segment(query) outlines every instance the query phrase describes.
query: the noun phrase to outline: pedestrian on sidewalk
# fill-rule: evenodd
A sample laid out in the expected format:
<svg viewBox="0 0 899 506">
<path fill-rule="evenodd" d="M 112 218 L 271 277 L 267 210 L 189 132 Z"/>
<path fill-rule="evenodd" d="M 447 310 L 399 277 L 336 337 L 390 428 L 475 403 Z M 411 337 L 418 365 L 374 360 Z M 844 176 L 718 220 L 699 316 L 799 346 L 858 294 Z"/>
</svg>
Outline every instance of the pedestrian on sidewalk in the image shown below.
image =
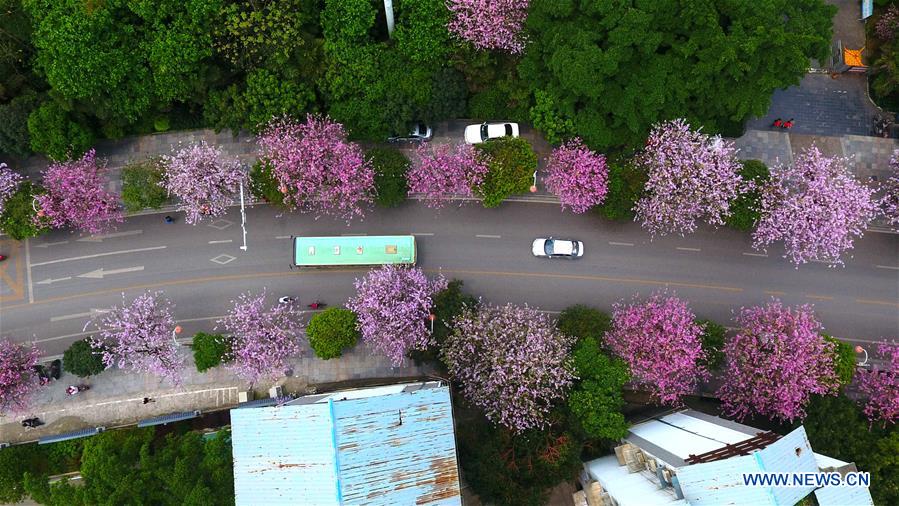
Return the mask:
<svg viewBox="0 0 899 506">
<path fill-rule="evenodd" d="M 155 401 L 155 399 L 147 397 L 144 397 L 143 400 L 143 404 L 145 405 Z"/>
<path fill-rule="evenodd" d="M 782 119 L 778 117 L 779 118 L 775 119 L 772 126 L 778 128 L 782 127 L 783 123 Z"/>
<path fill-rule="evenodd" d="M 789 129 L 793 127 L 793 118 L 790 118 L 790 119 L 783 123 L 783 128 L 785 129 Z"/>
<path fill-rule="evenodd" d="M 166 217 L 165 215 L 164 221 L 167 223 L 173 223 L 174 220 L 173 219 L 171 216 L 167 215 Z"/>
</svg>

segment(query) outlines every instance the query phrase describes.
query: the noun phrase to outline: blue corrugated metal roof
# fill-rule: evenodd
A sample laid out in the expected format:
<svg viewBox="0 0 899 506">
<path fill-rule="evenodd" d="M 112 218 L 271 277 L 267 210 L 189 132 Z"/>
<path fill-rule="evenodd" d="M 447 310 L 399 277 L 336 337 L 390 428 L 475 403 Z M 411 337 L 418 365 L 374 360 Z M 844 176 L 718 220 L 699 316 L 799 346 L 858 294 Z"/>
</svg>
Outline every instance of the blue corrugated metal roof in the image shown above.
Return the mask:
<svg viewBox="0 0 899 506">
<path fill-rule="evenodd" d="M 200 411 L 191 411 L 187 412 L 178 412 L 142 420 L 138 421 L 137 427 L 147 427 L 157 425 L 161 425 L 194 418 L 200 415 Z"/>
<path fill-rule="evenodd" d="M 237 505 L 261 504 L 368 505 L 391 504 L 457 505 L 461 504 L 449 389 L 445 386 L 359 398 L 333 399 L 312 404 L 231 410 L 236 500 Z"/>
<path fill-rule="evenodd" d="M 869 489 L 866 487 L 830 486 L 832 487 L 823 487 L 815 490 L 815 495 L 820 506 L 874 506 L 873 500 Z"/>
<path fill-rule="evenodd" d="M 46 444 L 92 436 L 104 431 L 105 427 L 95 427 L 56 435 L 40 437 L 37 444 Z"/>
</svg>

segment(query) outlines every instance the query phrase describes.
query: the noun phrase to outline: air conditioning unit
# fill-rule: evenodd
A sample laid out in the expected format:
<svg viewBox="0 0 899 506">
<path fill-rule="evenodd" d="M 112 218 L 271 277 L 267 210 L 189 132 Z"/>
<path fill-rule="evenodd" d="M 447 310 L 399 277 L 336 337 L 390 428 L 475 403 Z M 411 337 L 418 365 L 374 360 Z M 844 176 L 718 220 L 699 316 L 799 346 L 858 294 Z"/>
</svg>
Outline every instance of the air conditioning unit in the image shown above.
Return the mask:
<svg viewBox="0 0 899 506">
<path fill-rule="evenodd" d="M 648 459 L 646 462 L 647 470 L 648 470 L 653 473 L 655 473 L 657 469 L 657 463 L 655 459 Z"/>
<path fill-rule="evenodd" d="M 274 386 L 269 389 L 269 397 L 273 399 L 281 397 L 283 397 L 283 389 L 281 385 L 276 385 L 278 386 Z"/>
<path fill-rule="evenodd" d="M 635 451 L 635 456 L 638 462 L 642 464 L 646 463 L 646 458 L 644 453 L 640 450 L 639 449 Z"/>
<path fill-rule="evenodd" d="M 667 483 L 671 483 L 673 474 L 669 469 L 665 469 L 662 471 L 662 475 L 664 479 Z"/>
<path fill-rule="evenodd" d="M 253 391 L 239 391 L 238 394 L 238 403 L 244 403 L 253 400 Z"/>
<path fill-rule="evenodd" d="M 633 445 L 628 443 L 615 447 L 615 454 L 618 461 L 618 466 L 622 466 L 626 464 L 624 457 L 624 451 L 629 448 L 633 448 Z"/>
<path fill-rule="evenodd" d="M 613 500 L 610 495 L 611 494 L 605 493 L 604 492 L 601 496 L 602 506 L 613 506 Z"/>
<path fill-rule="evenodd" d="M 627 468 L 629 473 L 634 473 L 643 470 L 644 466 L 643 462 L 638 459 L 638 455 L 639 450 L 634 449 L 630 449 L 624 453 L 625 461 Z"/>
<path fill-rule="evenodd" d="M 597 482 L 592 482 L 584 489 L 586 500 L 589 506 L 602 506 L 602 501 L 601 497 L 603 493 L 601 485 Z"/>
</svg>

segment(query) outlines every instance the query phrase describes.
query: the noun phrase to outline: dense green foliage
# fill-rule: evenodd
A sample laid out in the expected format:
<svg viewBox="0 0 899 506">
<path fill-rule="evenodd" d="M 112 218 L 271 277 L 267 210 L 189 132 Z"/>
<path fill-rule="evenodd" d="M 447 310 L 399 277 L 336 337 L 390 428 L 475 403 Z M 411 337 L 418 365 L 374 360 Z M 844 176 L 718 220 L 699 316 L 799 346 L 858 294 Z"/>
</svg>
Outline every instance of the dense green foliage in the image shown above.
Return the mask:
<svg viewBox="0 0 899 506">
<path fill-rule="evenodd" d="M 751 2 L 710 2 L 703 0 L 674 0 L 603 2 L 539 0 L 531 2 L 527 21 L 529 44 L 519 69 L 522 80 L 535 89 L 548 93 L 561 118 L 571 119 L 577 132 L 591 148 L 602 151 L 623 146 L 638 146 L 654 122 L 684 116 L 692 125 L 704 125 L 707 132 L 719 132 L 752 117 L 766 114 L 774 90 L 798 84 L 807 69 L 809 58 L 827 58 L 831 37 L 831 18 L 837 10 L 820 0 L 762 0 Z"/>
<path fill-rule="evenodd" d="M 8 104 L 0 104 L 0 152 L 19 157 L 26 157 L 32 153 L 28 128 L 28 118 L 37 106 L 39 102 L 38 95 L 29 93 L 13 98 Z"/>
<path fill-rule="evenodd" d="M 217 366 L 227 360 L 231 351 L 230 340 L 220 334 L 211 334 L 203 332 L 199 332 L 193 336 L 192 345 L 193 352 L 196 369 L 200 372 L 204 372 L 209 369 Z"/>
<path fill-rule="evenodd" d="M 73 119 L 73 114 L 62 108 L 59 103 L 51 100 L 42 104 L 30 114 L 27 121 L 30 143 L 30 147 L 33 151 L 45 154 L 54 160 L 60 161 L 69 158 L 77 158 L 90 148 L 94 141 L 94 133 L 87 127 Z"/>
<path fill-rule="evenodd" d="M 812 447 L 816 452 L 834 458 L 855 463 L 860 471 L 871 472 L 871 484 L 870 491 L 876 504 L 899 504 L 899 426 L 895 424 L 886 429 L 876 425 L 872 426 L 855 403 L 843 395 L 838 396 L 814 397 L 810 403 L 803 423 Z"/>
<path fill-rule="evenodd" d="M 406 176 L 410 163 L 409 159 L 398 149 L 377 147 L 367 150 L 366 155 L 371 161 L 375 171 L 376 199 L 377 204 L 383 207 L 397 207 L 405 201 L 408 191 L 408 184 Z"/>
<path fill-rule="evenodd" d="M 542 132 L 548 142 L 554 145 L 558 145 L 575 135 L 575 130 L 573 121 L 569 118 L 563 117 L 556 106 L 551 94 L 538 88 L 534 93 L 535 104 L 530 110 L 530 118 L 534 127 Z"/>
<path fill-rule="evenodd" d="M 84 440 L 80 469 L 84 480 L 75 485 L 65 481 L 49 484 L 45 475 L 36 475 L 28 481 L 28 493 L 44 504 L 62 506 L 136 504 L 173 505 L 234 505 L 233 469 L 229 431 L 223 431 L 207 442 L 199 433 L 170 434 L 163 438 L 156 437 L 152 429 L 113 430 Z"/>
<path fill-rule="evenodd" d="M 259 158 L 254 164 L 250 172 L 250 188 L 252 193 L 256 198 L 261 199 L 278 207 L 285 208 L 284 199 L 284 195 L 279 189 L 279 185 L 273 174 L 271 165 Z"/>
<path fill-rule="evenodd" d="M 499 206 L 504 199 L 514 194 L 527 193 L 533 182 L 533 175 L 537 168 L 537 157 L 529 143 L 521 137 L 509 138 L 505 137 L 476 145 L 477 149 L 488 157 L 489 171 L 481 188 L 484 207 L 490 208 Z"/>
<path fill-rule="evenodd" d="M 18 445 L 0 450 L 0 502 L 7 503 L 14 503 L 22 500 L 25 494 L 24 477 L 25 473 L 30 473 L 34 475 L 53 474 L 71 470 L 76 464 L 72 459 L 53 451 L 59 447 L 71 448 L 73 442 L 66 442 L 47 446 L 34 444 Z"/>
<path fill-rule="evenodd" d="M 63 369 L 68 372 L 80 377 L 86 377 L 98 374 L 106 369 L 101 356 L 90 344 L 88 338 L 74 342 L 64 353 L 62 363 Z"/>
<path fill-rule="evenodd" d="M 603 343 L 603 336 L 611 327 L 611 317 L 606 313 L 595 308 L 583 305 L 576 305 L 565 308 L 560 314 L 556 324 L 559 330 L 565 334 L 577 338 L 578 340 L 591 339 L 598 343 Z"/>
<path fill-rule="evenodd" d="M 731 214 L 726 220 L 727 225 L 738 230 L 748 231 L 753 229 L 760 216 L 760 202 L 761 194 L 760 190 L 770 177 L 770 171 L 764 163 L 758 160 L 743 160 L 740 172 L 742 180 L 753 185 L 752 190 L 741 194 L 730 203 Z"/>
<path fill-rule="evenodd" d="M 479 299 L 463 291 L 463 280 L 453 279 L 448 282 L 447 287 L 433 296 L 433 313 L 435 317 L 433 328 L 434 345 L 427 350 L 411 350 L 409 356 L 418 363 L 424 361 L 442 365 L 439 359 L 439 351 L 452 331 L 452 324 L 455 318 L 460 315 L 465 307 L 476 307 Z"/>
<path fill-rule="evenodd" d="M 340 357 L 345 349 L 355 346 L 359 338 L 360 334 L 357 328 L 357 318 L 354 312 L 348 309 L 333 307 L 314 315 L 307 326 L 306 331 L 310 346 L 317 357 L 327 360 Z"/>
<path fill-rule="evenodd" d="M 823 336 L 828 342 L 833 343 L 835 347 L 834 354 L 834 366 L 839 383 L 842 386 L 850 384 L 854 375 L 856 368 L 856 355 L 853 346 L 846 342 L 835 338 L 824 333 Z"/>
<path fill-rule="evenodd" d="M 875 2 L 883 6 L 876 9 L 873 17 L 868 19 L 865 24 L 867 31 L 865 57 L 866 62 L 870 65 L 868 72 L 871 95 L 875 102 L 885 109 L 895 111 L 899 110 L 899 19 L 895 14 L 896 4 L 889 0 L 882 0 Z M 892 11 L 887 10 L 892 2 Z"/>
<path fill-rule="evenodd" d="M 0 215 L 0 230 L 14 239 L 19 240 L 37 236 L 48 231 L 50 229 L 35 224 L 36 213 L 33 206 L 34 196 L 41 191 L 40 187 L 25 180 L 18 187 L 16 192 L 5 202 L 3 211 Z"/>
<path fill-rule="evenodd" d="M 646 173 L 638 169 L 628 162 L 609 162 L 608 167 L 608 193 L 605 200 L 601 205 L 594 208 L 601 216 L 613 220 L 632 220 L 635 214 L 633 210 L 642 193 L 647 177 Z"/>
<path fill-rule="evenodd" d="M 149 208 L 158 209 L 168 200 L 167 192 L 164 187 L 160 185 L 164 171 L 159 159 L 152 159 L 130 164 L 122 169 L 122 198 L 126 211 L 134 212 Z"/>
<path fill-rule="evenodd" d="M 626 435 L 628 426 L 621 411 L 624 405 L 622 394 L 622 388 L 629 380 L 628 366 L 619 359 L 610 357 L 601 351 L 597 339 L 591 336 L 579 340 L 573 354 L 576 373 L 579 381 L 569 394 L 568 405 L 574 419 L 578 421 L 581 429 L 588 437 L 618 440 Z"/>
<path fill-rule="evenodd" d="M 698 324 L 705 327 L 701 336 L 702 347 L 705 357 L 702 362 L 710 370 L 719 370 L 724 364 L 725 357 L 723 350 L 726 334 L 726 328 L 718 323 L 705 319 L 697 320 Z"/>
</svg>

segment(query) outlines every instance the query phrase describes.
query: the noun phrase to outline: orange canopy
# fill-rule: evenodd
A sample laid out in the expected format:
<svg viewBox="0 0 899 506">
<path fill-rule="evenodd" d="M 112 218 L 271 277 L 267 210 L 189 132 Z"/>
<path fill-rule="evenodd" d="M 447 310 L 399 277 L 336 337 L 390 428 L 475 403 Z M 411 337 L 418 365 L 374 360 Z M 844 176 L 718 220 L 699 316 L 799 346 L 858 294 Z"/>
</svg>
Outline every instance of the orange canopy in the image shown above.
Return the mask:
<svg viewBox="0 0 899 506">
<path fill-rule="evenodd" d="M 845 48 L 843 48 L 843 59 L 845 64 L 850 66 L 859 67 L 865 67 L 865 66 L 862 60 L 862 54 L 864 47 L 856 50 Z"/>
</svg>

